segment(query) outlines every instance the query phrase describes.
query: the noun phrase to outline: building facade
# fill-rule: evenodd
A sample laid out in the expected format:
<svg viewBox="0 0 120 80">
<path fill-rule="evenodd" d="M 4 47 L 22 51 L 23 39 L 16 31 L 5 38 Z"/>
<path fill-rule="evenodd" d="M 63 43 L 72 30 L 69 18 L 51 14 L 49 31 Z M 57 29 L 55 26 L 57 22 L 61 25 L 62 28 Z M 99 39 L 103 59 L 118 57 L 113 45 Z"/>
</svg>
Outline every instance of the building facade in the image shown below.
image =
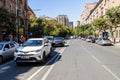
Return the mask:
<svg viewBox="0 0 120 80">
<path fill-rule="evenodd" d="M 69 23 L 69 28 L 73 28 L 73 22 L 71 20 Z"/>
<path fill-rule="evenodd" d="M 66 26 L 69 26 L 69 20 L 67 16 L 68 15 L 58 15 L 56 18 L 57 21 Z"/>
<path fill-rule="evenodd" d="M 86 25 L 87 23 L 90 24 L 94 21 L 92 20 L 98 19 L 96 18 L 100 18 L 104 16 L 107 10 L 113 7 L 118 6 L 120 5 L 120 0 L 99 0 L 99 1 L 90 12 L 88 16 L 87 15 L 86 19 L 82 19 L 83 21 L 81 22 L 85 22 Z M 114 31 L 114 35 L 116 38 L 117 43 L 120 39 L 120 26 L 115 33 Z M 83 15 L 81 16 L 86 16 L 86 14 L 82 13 Z M 111 38 L 110 34 L 109 34 L 109 38 Z M 107 31 L 109 32 L 109 30 Z"/>
<path fill-rule="evenodd" d="M 95 3 L 88 3 L 86 4 L 82 13 L 80 17 L 80 19 L 81 25 L 84 24 L 88 23 L 87 18 L 94 8 L 97 4 L 97 2 L 93 2 Z"/>
<path fill-rule="evenodd" d="M 88 23 L 92 23 L 94 19 L 99 18 L 104 16 L 107 10 L 113 7 L 120 5 L 120 1 L 118 0 L 99 0 L 98 4 L 96 5 L 89 15 L 86 20 L 87 20 Z"/>
<path fill-rule="evenodd" d="M 4 8 L 5 9 L 10 13 L 12 13 L 16 15 L 16 17 L 20 17 L 15 19 L 17 20 L 13 23 L 16 23 L 16 36 L 18 39 L 21 34 L 25 36 L 26 37 L 28 37 L 28 22 L 30 18 L 29 19 L 30 15 L 29 8 L 31 10 L 28 6 L 28 0 L 0 0 L 0 8 Z"/>
</svg>

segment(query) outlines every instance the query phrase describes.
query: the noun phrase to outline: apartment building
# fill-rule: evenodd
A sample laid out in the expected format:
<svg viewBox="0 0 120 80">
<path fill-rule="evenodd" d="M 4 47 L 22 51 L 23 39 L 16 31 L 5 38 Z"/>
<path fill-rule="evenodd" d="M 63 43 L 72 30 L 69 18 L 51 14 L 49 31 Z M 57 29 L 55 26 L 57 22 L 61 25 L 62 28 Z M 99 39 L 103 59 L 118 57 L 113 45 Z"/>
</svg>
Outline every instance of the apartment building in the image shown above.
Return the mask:
<svg viewBox="0 0 120 80">
<path fill-rule="evenodd" d="M 93 21 L 93 20 L 104 16 L 107 10 L 113 7 L 118 6 L 120 5 L 120 0 L 99 0 L 99 1 L 90 12 L 86 19 L 84 20 L 83 18 L 83 22 L 85 22 L 85 24 L 89 23 L 90 25 Z M 114 35 L 116 38 L 117 43 L 120 39 L 120 26 L 115 33 L 114 31 Z M 84 17 L 85 16 L 87 15 L 82 13 Z M 111 38 L 110 34 L 109 34 L 109 38 Z M 109 30 L 107 31 L 109 32 Z"/>
<path fill-rule="evenodd" d="M 16 23 L 16 33 L 17 39 L 20 34 L 25 35 L 28 39 L 28 22 L 30 18 L 30 15 L 36 15 L 34 13 L 28 5 L 28 0 L 0 0 L 0 8 L 2 8 L 6 9 L 9 13 L 13 13 L 14 14 L 18 17 L 21 17 L 21 19 L 19 19 L 17 18 L 16 22 L 13 23 Z"/>
<path fill-rule="evenodd" d="M 73 28 L 73 24 L 74 24 L 71 20 L 69 23 L 69 28 Z"/>
<path fill-rule="evenodd" d="M 69 20 L 67 16 L 68 15 L 58 15 L 56 18 L 57 21 L 66 26 L 69 26 Z"/>
<path fill-rule="evenodd" d="M 97 2 L 93 2 L 95 3 L 88 3 L 86 4 L 80 17 L 81 26 L 83 24 L 84 24 L 88 23 L 87 18 L 94 8 L 97 4 Z"/>
<path fill-rule="evenodd" d="M 98 4 L 96 5 L 87 18 L 87 22 L 90 23 L 92 23 L 94 19 L 99 18 L 104 16 L 107 10 L 113 7 L 120 5 L 120 1 L 118 0 L 99 0 Z"/>
</svg>

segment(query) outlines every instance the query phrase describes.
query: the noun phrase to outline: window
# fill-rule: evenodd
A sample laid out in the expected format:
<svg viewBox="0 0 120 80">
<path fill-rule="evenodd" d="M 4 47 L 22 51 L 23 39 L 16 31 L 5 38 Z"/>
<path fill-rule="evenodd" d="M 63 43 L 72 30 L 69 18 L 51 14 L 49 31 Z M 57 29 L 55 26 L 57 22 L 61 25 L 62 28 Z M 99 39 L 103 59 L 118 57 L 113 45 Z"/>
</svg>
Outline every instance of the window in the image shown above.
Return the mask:
<svg viewBox="0 0 120 80">
<path fill-rule="evenodd" d="M 3 6 L 6 6 L 6 0 L 3 0 Z"/>
<path fill-rule="evenodd" d="M 8 48 L 9 50 L 10 47 L 8 43 L 7 45 L 6 43 L 5 48 Z"/>
<path fill-rule="evenodd" d="M 12 48 L 16 46 L 12 43 L 10 43 L 10 47 Z"/>
</svg>

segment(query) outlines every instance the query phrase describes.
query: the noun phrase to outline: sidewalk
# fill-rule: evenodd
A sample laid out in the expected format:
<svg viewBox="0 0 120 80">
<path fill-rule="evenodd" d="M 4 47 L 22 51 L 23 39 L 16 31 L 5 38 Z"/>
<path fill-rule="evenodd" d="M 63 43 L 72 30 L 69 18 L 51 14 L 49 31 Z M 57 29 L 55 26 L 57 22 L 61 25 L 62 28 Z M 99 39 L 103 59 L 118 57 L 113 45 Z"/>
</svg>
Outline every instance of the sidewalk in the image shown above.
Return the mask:
<svg viewBox="0 0 120 80">
<path fill-rule="evenodd" d="M 115 42 L 114 46 L 120 47 L 120 42 L 116 43 Z"/>
</svg>

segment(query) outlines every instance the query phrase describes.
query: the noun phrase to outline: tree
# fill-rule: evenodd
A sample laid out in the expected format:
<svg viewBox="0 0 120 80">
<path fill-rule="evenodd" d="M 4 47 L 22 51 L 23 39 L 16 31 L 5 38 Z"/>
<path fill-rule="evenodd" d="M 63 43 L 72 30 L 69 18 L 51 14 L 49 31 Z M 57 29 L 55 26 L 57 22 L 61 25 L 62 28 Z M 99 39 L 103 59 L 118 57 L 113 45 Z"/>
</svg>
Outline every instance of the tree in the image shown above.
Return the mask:
<svg viewBox="0 0 120 80">
<path fill-rule="evenodd" d="M 107 9 L 106 16 L 108 20 L 107 21 L 110 32 L 113 42 L 115 43 L 115 36 L 113 35 L 117 28 L 118 28 L 118 24 L 120 24 L 120 6 L 116 6 L 118 7 L 114 7 L 108 10 Z"/>
<path fill-rule="evenodd" d="M 93 34 L 93 30 L 90 24 L 84 24 L 86 25 L 81 25 L 74 28 L 73 32 L 75 36 L 83 36 L 83 37 L 92 35 Z"/>
<path fill-rule="evenodd" d="M 100 35 L 100 32 L 106 32 L 106 31 L 108 28 L 107 21 L 106 23 L 107 20 L 104 16 L 103 18 L 99 18 L 94 20 L 92 24 L 94 29 L 94 30 L 98 31 L 98 35 Z"/>
<path fill-rule="evenodd" d="M 2 32 L 4 28 L 5 29 L 8 31 L 6 31 L 6 35 L 9 35 L 11 32 L 14 36 L 16 34 L 16 30 L 15 25 L 16 25 L 15 20 L 16 22 L 16 18 L 15 14 L 11 13 L 10 13 L 6 10 L 2 8 L 0 8 L 0 33 L 1 31 L 0 35 L 3 36 Z"/>
</svg>

